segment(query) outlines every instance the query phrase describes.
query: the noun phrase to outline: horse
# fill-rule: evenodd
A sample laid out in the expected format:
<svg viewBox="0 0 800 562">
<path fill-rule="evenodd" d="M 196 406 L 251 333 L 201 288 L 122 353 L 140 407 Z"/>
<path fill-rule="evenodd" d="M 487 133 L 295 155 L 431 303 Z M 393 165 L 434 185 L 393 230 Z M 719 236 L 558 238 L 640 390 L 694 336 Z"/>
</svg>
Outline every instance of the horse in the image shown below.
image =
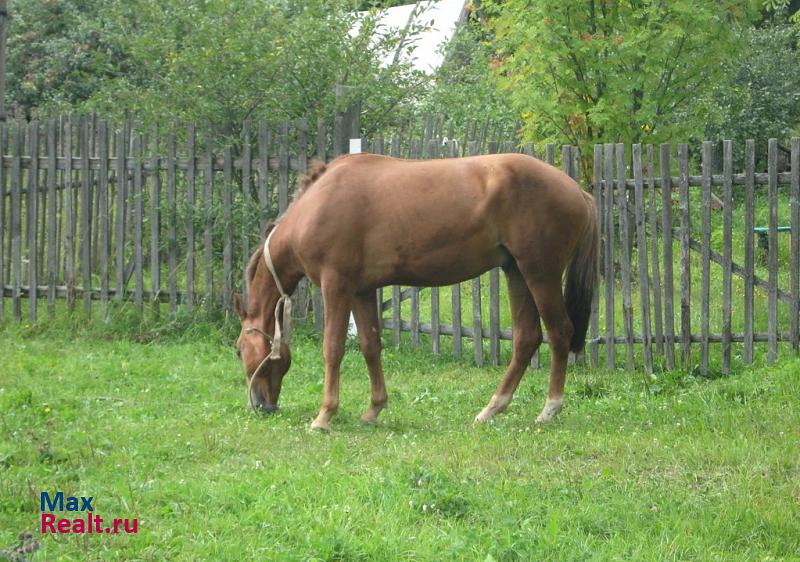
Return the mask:
<svg viewBox="0 0 800 562">
<path fill-rule="evenodd" d="M 502 381 L 475 421 L 484 423 L 507 408 L 532 356 L 543 341 L 540 319 L 544 321 L 552 354 L 548 394 L 536 422 L 549 422 L 562 410 L 568 353 L 582 351 L 598 279 L 597 259 L 599 239 L 594 198 L 564 172 L 531 156 L 513 153 L 451 159 L 407 160 L 365 153 L 342 156 L 327 164 L 315 161 L 300 182 L 295 197 L 282 216 L 266 228 L 264 245 L 254 252 L 245 270 L 249 299 L 246 307 L 236 294 L 234 304 L 242 325 L 235 347 L 243 364 L 250 402 L 260 412 L 276 411 L 283 378 L 291 365 L 291 352 L 285 336 L 291 320 L 290 296 L 304 276 L 321 289 L 324 306 L 324 394 L 320 410 L 310 428 L 327 431 L 338 409 L 340 371 L 351 310 L 355 319 L 360 346 L 370 374 L 371 403 L 360 419 L 373 424 L 388 401 L 381 361 L 381 339 L 375 289 L 388 285 L 444 286 L 468 280 L 498 266 L 505 272 L 513 321 L 513 354 Z"/>
</svg>

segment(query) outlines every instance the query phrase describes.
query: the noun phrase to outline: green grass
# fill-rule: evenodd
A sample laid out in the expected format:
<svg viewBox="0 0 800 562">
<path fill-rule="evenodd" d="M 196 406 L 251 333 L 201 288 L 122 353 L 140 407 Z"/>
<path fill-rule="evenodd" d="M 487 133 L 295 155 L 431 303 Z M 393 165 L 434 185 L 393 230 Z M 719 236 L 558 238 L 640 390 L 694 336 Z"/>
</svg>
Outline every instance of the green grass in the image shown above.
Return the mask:
<svg viewBox="0 0 800 562">
<path fill-rule="evenodd" d="M 646 391 L 640 374 L 573 369 L 568 380 L 565 410 L 555 423 L 542 428 L 532 425 L 545 397 L 546 373 L 530 371 L 507 414 L 477 429 L 470 422 L 494 390 L 503 370 L 499 368 L 480 369 L 420 352 L 384 350 L 390 405 L 378 427 L 364 426 L 357 419 L 368 402 L 368 380 L 361 356 L 352 344 L 345 356 L 341 410 L 329 435 L 306 430 L 318 409 L 322 388 L 320 344 L 314 337 L 299 335 L 293 348 L 294 366 L 285 379 L 280 414 L 261 418 L 247 411 L 243 378 L 231 346 L 235 326 L 218 331 L 202 323 L 178 322 L 165 329 L 119 325 L 84 326 L 77 320 L 58 320 L 51 326 L 6 325 L 0 334 L 0 549 L 13 545 L 19 533 L 30 531 L 42 544 L 31 560 L 614 560 L 795 560 L 800 558 L 800 399 L 800 359 L 791 356 L 776 366 L 755 365 L 714 381 L 678 372 L 656 373 Z M 97 516 L 139 518 L 138 535 L 43 538 L 39 533 L 39 491 L 93 497 Z"/>
</svg>

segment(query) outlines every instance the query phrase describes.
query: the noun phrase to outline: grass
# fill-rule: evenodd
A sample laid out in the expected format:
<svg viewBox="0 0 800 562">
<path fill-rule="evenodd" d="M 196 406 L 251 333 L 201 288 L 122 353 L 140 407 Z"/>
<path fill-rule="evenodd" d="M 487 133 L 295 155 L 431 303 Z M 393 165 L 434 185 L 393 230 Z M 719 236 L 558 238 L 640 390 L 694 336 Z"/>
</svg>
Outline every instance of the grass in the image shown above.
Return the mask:
<svg viewBox="0 0 800 562">
<path fill-rule="evenodd" d="M 91 325 L 64 319 L 32 326 L 9 324 L 0 330 L 0 550 L 14 544 L 18 534 L 30 531 L 41 544 L 30 560 L 623 560 L 800 560 L 800 399 L 800 359 L 790 356 L 774 367 L 758 364 L 712 381 L 679 372 L 657 372 L 646 391 L 640 374 L 573 368 L 568 381 L 565 410 L 555 423 L 542 428 L 532 425 L 545 397 L 546 377 L 543 371 L 529 371 L 509 411 L 489 425 L 473 428 L 471 420 L 488 399 L 502 374 L 502 368 L 478 368 L 423 352 L 397 351 L 390 346 L 383 352 L 391 403 L 377 428 L 360 424 L 358 417 L 368 402 L 368 380 L 361 356 L 352 344 L 343 362 L 342 407 L 331 434 L 308 433 L 307 427 L 317 411 L 322 393 L 320 344 L 314 337 L 300 334 L 293 347 L 294 365 L 285 380 L 280 414 L 261 418 L 247 411 L 243 378 L 231 346 L 236 327 L 216 328 L 186 320 L 160 330 L 157 326 Z M 97 516 L 139 518 L 139 534 L 45 537 L 39 533 L 39 491 L 58 491 L 77 496 L 93 496 Z"/>
</svg>

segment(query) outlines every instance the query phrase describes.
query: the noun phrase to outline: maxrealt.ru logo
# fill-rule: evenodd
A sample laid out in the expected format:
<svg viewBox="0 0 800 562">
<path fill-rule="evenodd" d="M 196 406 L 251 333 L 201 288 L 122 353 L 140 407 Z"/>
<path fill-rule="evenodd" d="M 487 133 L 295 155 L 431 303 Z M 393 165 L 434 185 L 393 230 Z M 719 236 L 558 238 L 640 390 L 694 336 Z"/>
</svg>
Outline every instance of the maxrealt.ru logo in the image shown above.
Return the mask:
<svg viewBox="0 0 800 562">
<path fill-rule="evenodd" d="M 122 532 L 135 535 L 138 531 L 138 519 L 118 518 L 107 521 L 94 513 L 93 496 L 85 497 L 65 496 L 63 492 L 59 491 L 52 496 L 47 492 L 41 492 L 40 508 L 41 512 L 41 531 L 44 535 L 48 533 L 59 534 L 74 534 L 97 533 L 117 534 Z M 80 517 L 71 517 L 79 513 Z"/>
</svg>

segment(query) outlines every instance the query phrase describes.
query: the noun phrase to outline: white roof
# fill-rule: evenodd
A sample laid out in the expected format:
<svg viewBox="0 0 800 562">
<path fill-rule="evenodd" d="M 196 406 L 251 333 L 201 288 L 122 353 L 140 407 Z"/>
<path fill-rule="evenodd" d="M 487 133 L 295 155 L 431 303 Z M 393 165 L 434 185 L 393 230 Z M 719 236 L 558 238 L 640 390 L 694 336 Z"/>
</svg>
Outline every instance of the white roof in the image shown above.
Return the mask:
<svg viewBox="0 0 800 562">
<path fill-rule="evenodd" d="M 424 26 L 422 31 L 403 42 L 405 47 L 411 42 L 415 47 L 409 56 L 406 48 L 400 48 L 404 54 L 401 60 L 412 63 L 414 69 L 431 74 L 443 63 L 444 54 L 440 47 L 450 41 L 456 30 L 467 0 L 430 0 L 388 8 L 380 11 L 377 16 L 377 32 L 386 32 L 392 30 L 402 30 L 406 28 Z M 384 57 L 383 64 L 388 65 L 394 61 L 395 52 Z"/>
</svg>

